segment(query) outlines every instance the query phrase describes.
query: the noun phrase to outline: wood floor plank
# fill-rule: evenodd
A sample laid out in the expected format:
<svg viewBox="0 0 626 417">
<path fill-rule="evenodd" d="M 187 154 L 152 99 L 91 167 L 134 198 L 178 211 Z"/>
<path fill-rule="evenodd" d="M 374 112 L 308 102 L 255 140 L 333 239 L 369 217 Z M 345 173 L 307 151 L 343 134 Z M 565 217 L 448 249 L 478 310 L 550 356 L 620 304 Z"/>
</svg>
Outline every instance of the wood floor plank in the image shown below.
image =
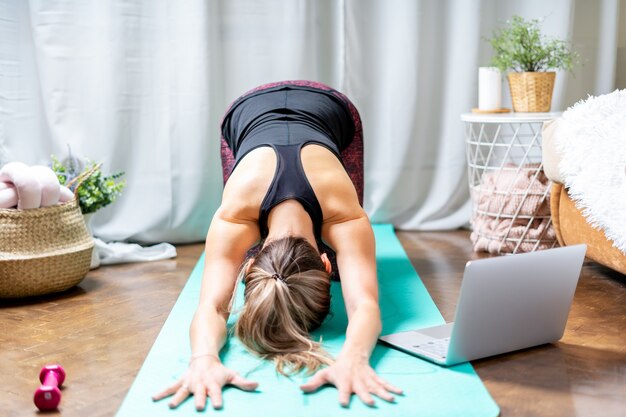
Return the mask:
<svg viewBox="0 0 626 417">
<path fill-rule="evenodd" d="M 0 367 L 5 377 L 0 379 L 0 417 L 23 417 L 39 415 L 32 402 L 40 367 L 51 362 L 63 363 L 68 375 L 60 411 L 49 415 L 76 416 L 113 416 L 124 397 L 202 251 L 203 244 L 178 246 L 179 258 L 172 260 L 105 267 L 92 271 L 78 287 L 59 295 L 14 301 L 0 300 Z M 586 263 L 575 298 L 564 338 L 558 343 L 474 362 L 475 367 L 505 416 L 620 416 L 626 415 L 622 399 L 626 397 L 626 283 L 624 276 L 592 263 Z M 466 230 L 450 232 L 397 232 L 409 256 L 446 320 L 453 320 L 464 265 L 467 260 L 486 256 L 473 254 Z"/>
</svg>

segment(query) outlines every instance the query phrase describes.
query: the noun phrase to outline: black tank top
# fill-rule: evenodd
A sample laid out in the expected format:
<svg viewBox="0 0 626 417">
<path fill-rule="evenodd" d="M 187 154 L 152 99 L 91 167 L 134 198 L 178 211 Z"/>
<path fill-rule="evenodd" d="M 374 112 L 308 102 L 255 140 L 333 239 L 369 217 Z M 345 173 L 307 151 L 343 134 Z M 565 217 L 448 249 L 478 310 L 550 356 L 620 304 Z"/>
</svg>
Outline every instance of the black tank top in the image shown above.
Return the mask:
<svg viewBox="0 0 626 417">
<path fill-rule="evenodd" d="M 260 146 L 269 146 L 273 148 L 277 157 L 274 177 L 261 204 L 258 221 L 262 240 L 268 235 L 267 219 L 272 208 L 285 200 L 294 199 L 300 202 L 311 218 L 316 239 L 320 242 L 323 217 L 321 206 L 305 174 L 301 161 L 301 150 L 306 144 L 313 143 L 326 147 L 341 161 L 340 152 L 348 146 L 354 134 L 354 124 L 347 105 L 331 92 L 315 88 L 289 85 L 281 86 L 260 91 L 237 100 L 226 115 L 222 124 L 222 134 L 236 157 L 233 172 L 241 160 L 247 153 Z"/>
</svg>

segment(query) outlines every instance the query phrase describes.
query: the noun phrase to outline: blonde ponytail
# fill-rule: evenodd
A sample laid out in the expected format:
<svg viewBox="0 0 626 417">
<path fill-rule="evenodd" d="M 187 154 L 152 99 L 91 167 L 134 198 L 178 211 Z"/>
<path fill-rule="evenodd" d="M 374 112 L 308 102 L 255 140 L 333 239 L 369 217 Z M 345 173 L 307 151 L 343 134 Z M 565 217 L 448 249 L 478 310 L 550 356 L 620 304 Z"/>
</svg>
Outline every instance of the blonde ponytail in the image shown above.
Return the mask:
<svg viewBox="0 0 626 417">
<path fill-rule="evenodd" d="M 310 339 L 309 332 L 320 326 L 330 309 L 330 278 L 317 251 L 304 238 L 288 237 L 270 242 L 259 252 L 244 279 L 246 286 L 244 293 L 245 302 L 235 327 L 235 334 L 247 348 L 265 359 L 273 360 L 279 373 L 286 375 L 306 370 L 311 373 L 323 366 L 332 364 L 332 357 L 322 349 L 321 343 Z"/>
</svg>

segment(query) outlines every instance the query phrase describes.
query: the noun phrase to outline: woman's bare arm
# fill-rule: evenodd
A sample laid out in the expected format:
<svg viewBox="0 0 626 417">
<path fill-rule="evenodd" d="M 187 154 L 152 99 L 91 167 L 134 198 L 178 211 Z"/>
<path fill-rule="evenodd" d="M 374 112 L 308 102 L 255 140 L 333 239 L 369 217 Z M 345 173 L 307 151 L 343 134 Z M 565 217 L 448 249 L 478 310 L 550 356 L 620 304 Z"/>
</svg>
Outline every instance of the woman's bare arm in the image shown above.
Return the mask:
<svg viewBox="0 0 626 417">
<path fill-rule="evenodd" d="M 336 251 L 338 268 L 341 272 L 341 286 L 349 322 L 346 338 L 341 354 L 356 355 L 368 360 L 379 336 L 381 329 L 380 311 L 378 301 L 378 286 L 376 268 L 374 235 L 367 216 L 362 216 L 354 219 L 332 225 L 328 229 L 328 240 Z"/>
<path fill-rule="evenodd" d="M 362 215 L 350 220 L 329 225 L 327 229 L 327 239 L 336 251 L 338 267 L 341 273 L 341 285 L 349 321 L 344 345 L 335 363 L 328 368 L 319 372 L 308 382 L 301 387 L 305 392 L 313 391 L 325 383 L 333 383 L 339 391 L 339 402 L 346 407 L 353 392 L 367 405 L 374 405 L 371 393 L 387 401 L 394 401 L 391 392 L 400 394 L 402 391 L 378 377 L 368 363 L 381 329 L 380 311 L 378 301 L 378 286 L 376 270 L 375 247 L 374 234 L 368 218 L 363 211 Z"/>
<path fill-rule="evenodd" d="M 219 209 L 211 223 L 206 241 L 205 260 L 199 305 L 192 320 L 190 334 L 192 353 L 189 368 L 184 376 L 174 384 L 152 398 L 158 400 L 174 394 L 169 407 L 177 407 L 190 393 L 194 393 L 197 410 L 203 410 L 209 395 L 214 408 L 221 408 L 222 402 L 221 391 L 224 385 L 231 384 L 245 390 L 255 389 L 257 384 L 243 378 L 234 371 L 224 367 L 219 358 L 219 352 L 225 343 L 227 334 L 226 325 L 229 314 L 228 307 L 234 292 L 237 275 L 247 250 L 258 238 L 258 228 L 254 222 L 242 221 L 225 218 Z"/>
<path fill-rule="evenodd" d="M 221 217 L 219 210 L 213 219 L 207 236 L 205 250 L 205 263 L 199 304 L 193 319 L 190 331 L 192 354 L 193 358 L 199 355 L 212 355 L 217 356 L 226 339 L 226 324 L 229 315 L 228 306 L 235 290 L 235 283 L 239 269 L 244 260 L 245 254 L 258 238 L 258 228 L 254 222 L 232 220 Z"/>
</svg>

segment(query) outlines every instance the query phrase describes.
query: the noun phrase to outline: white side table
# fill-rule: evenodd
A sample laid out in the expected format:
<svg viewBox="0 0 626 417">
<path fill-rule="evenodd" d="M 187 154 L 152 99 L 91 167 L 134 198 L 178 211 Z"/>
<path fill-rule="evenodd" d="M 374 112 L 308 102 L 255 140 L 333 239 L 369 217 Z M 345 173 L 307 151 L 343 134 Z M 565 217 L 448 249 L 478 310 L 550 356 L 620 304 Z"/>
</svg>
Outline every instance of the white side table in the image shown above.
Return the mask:
<svg viewBox="0 0 626 417">
<path fill-rule="evenodd" d="M 556 246 L 557 242 L 551 222 L 549 203 L 550 184 L 543 171 L 541 143 L 541 132 L 543 123 L 559 116 L 561 112 L 541 113 L 513 113 L 500 114 L 483 114 L 465 113 L 460 116 L 465 125 L 465 133 L 469 184 L 472 203 L 472 240 L 476 250 L 499 254 L 507 254 L 545 249 Z"/>
</svg>

